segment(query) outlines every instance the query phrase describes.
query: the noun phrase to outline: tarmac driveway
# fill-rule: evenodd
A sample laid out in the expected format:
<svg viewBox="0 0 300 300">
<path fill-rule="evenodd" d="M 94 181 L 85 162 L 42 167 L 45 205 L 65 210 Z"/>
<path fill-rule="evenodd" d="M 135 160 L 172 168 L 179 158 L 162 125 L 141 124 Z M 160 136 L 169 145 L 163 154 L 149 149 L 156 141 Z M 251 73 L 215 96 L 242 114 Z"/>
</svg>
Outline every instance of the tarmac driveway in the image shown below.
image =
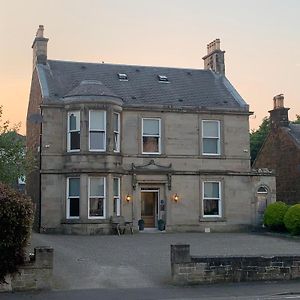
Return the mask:
<svg viewBox="0 0 300 300">
<path fill-rule="evenodd" d="M 33 234 L 30 247 L 39 246 L 52 246 L 54 250 L 54 288 L 59 290 L 76 289 L 109 288 L 137 288 L 165 286 L 170 284 L 170 244 L 185 243 L 191 245 L 191 253 L 195 255 L 278 255 L 290 254 L 299 255 L 300 251 L 300 240 L 293 240 L 262 235 L 242 233 L 169 233 L 138 233 L 140 234 L 117 236 L 81 236 L 59 235 Z"/>
</svg>

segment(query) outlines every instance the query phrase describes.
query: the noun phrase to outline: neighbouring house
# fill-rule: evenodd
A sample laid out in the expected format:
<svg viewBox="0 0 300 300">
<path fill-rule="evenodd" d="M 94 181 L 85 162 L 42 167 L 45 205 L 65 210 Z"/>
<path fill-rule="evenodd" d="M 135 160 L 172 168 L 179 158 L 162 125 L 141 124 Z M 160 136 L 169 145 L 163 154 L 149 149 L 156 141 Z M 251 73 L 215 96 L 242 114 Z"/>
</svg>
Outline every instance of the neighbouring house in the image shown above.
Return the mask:
<svg viewBox="0 0 300 300">
<path fill-rule="evenodd" d="M 215 40 L 207 46 L 208 53 L 204 58 L 205 69 L 192 69 L 49 60 L 47 56 L 47 39 L 43 35 L 44 28 L 40 25 L 33 43 L 33 72 L 27 120 L 27 147 L 33 151 L 40 160 L 40 172 L 33 173 L 27 179 L 27 191 L 35 201 L 37 209 L 37 227 L 39 231 L 88 234 L 107 233 L 111 231 L 110 217 L 121 214 L 137 228 L 138 221 L 143 218 L 146 228 L 156 228 L 160 219 L 164 220 L 167 231 L 229 231 L 247 229 L 260 222 L 262 207 L 258 191 L 263 187 L 266 192 L 263 198 L 264 203 L 275 201 L 275 178 L 269 171 L 251 171 L 249 148 L 249 107 L 225 77 L 224 51 L 220 50 L 220 40 Z"/>
<path fill-rule="evenodd" d="M 300 203 L 300 124 L 294 124 L 289 122 L 288 113 L 289 108 L 284 107 L 284 97 L 281 93 L 273 98 L 273 110 L 269 110 L 270 116 L 270 131 L 264 142 L 262 147 L 259 152 L 253 165 L 256 168 L 267 168 L 275 170 L 276 178 L 276 191 L 278 200 L 291 204 Z"/>
</svg>

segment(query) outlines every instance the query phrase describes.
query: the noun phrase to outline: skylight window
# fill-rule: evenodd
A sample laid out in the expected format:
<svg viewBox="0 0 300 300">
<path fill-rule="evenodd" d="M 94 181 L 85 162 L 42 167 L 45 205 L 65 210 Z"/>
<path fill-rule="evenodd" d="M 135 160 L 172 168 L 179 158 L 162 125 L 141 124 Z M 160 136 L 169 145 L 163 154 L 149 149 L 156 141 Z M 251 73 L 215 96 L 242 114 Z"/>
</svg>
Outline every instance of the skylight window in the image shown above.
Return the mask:
<svg viewBox="0 0 300 300">
<path fill-rule="evenodd" d="M 126 73 L 118 73 L 118 77 L 120 81 L 128 81 L 128 77 Z"/>
<path fill-rule="evenodd" d="M 163 75 L 158 75 L 158 79 L 160 83 L 161 82 L 169 83 L 169 80 L 167 76 Z"/>
</svg>

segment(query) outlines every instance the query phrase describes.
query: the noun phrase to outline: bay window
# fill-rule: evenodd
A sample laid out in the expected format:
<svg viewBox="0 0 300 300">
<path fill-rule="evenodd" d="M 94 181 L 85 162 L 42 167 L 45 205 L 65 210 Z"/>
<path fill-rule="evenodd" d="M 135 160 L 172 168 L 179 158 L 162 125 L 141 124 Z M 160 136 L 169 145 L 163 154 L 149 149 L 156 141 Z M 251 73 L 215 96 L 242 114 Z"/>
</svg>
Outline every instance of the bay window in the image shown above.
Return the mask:
<svg viewBox="0 0 300 300">
<path fill-rule="evenodd" d="M 66 209 L 67 213 L 67 218 L 70 219 L 79 219 L 80 214 L 80 178 L 78 177 L 73 177 L 71 178 L 67 178 L 67 205 Z"/>
<path fill-rule="evenodd" d="M 89 177 L 88 199 L 88 217 L 91 219 L 101 219 L 105 218 L 105 196 L 106 192 L 105 183 L 105 177 Z"/>
<path fill-rule="evenodd" d="M 120 216 L 121 212 L 120 213 L 121 207 L 120 189 L 120 178 L 113 178 L 113 211 L 114 215 L 119 216 Z"/>
<path fill-rule="evenodd" d="M 71 111 L 73 112 L 68 112 L 67 132 L 67 150 L 70 152 L 80 151 L 80 111 Z"/>
<path fill-rule="evenodd" d="M 120 114 L 118 113 L 113 113 L 113 121 L 114 137 L 114 141 L 113 148 L 114 152 L 120 152 Z"/>
<path fill-rule="evenodd" d="M 105 111 L 95 110 L 90 110 L 89 113 L 89 150 L 92 151 L 105 151 L 106 149 L 106 113 Z"/>
</svg>

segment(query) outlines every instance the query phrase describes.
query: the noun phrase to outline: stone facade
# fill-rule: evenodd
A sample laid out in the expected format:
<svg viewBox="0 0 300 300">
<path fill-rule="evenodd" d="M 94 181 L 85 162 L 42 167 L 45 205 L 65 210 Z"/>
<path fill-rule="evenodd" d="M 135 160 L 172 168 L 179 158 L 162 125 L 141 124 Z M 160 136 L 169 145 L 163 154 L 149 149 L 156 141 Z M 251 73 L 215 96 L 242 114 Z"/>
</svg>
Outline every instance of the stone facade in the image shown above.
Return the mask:
<svg viewBox="0 0 300 300">
<path fill-rule="evenodd" d="M 41 182 L 41 197 L 35 189 L 39 187 L 32 182 L 28 186 L 28 190 L 40 209 L 40 230 L 44 232 L 58 232 L 80 234 L 96 234 L 111 232 L 110 217 L 116 214 L 121 214 L 137 228 L 138 220 L 149 217 L 144 206 L 148 200 L 146 192 L 150 192 L 154 199 L 151 205 L 153 220 L 145 227 L 156 227 L 159 218 L 165 221 L 167 231 L 230 231 L 247 229 L 260 223 L 257 192 L 259 187 L 265 186 L 269 189 L 264 201 L 269 203 L 275 201 L 275 182 L 273 174 L 253 172 L 250 167 L 249 146 L 249 108 L 223 75 L 217 75 L 209 70 L 163 69 L 159 68 L 97 64 L 87 64 L 50 61 L 45 64 L 36 64 L 28 110 L 28 119 L 40 109 L 42 122 L 28 124 L 28 148 L 34 151 L 41 131 L 41 166 L 40 170 Z M 96 133 L 91 130 L 91 114 L 95 111 L 105 116 L 103 151 L 91 151 L 91 136 Z M 158 149 L 152 153 L 144 150 L 143 124 L 147 124 L 144 120 L 157 120 L 159 135 Z M 170 95 L 181 93 L 185 86 L 178 89 L 173 80 L 156 82 L 158 72 L 169 72 L 171 77 L 180 84 L 185 80 L 191 86 L 184 95 L 191 104 L 181 105 L 182 98 L 170 105 L 166 100 Z M 203 133 L 205 122 L 217 127 L 217 136 L 212 139 L 215 153 L 204 154 L 204 143 L 209 144 Z M 69 151 L 70 143 L 69 121 L 71 113 L 75 114 L 78 121 L 77 127 L 79 139 L 78 149 Z M 91 182 L 95 179 L 103 181 L 101 197 L 90 197 Z M 205 92 L 195 91 L 196 97 L 191 93 L 196 84 L 191 85 L 190 76 L 197 77 L 203 85 L 212 84 Z M 102 213 L 96 217 L 91 216 L 91 201 L 98 201 Z M 118 125 L 119 150 L 115 150 L 116 132 L 114 118 L 119 115 Z M 70 201 L 77 201 L 76 217 L 70 217 Z M 70 182 L 75 177 L 77 197 L 70 195 Z M 204 185 L 214 194 L 214 199 L 204 199 Z M 114 69 L 125 68 L 132 78 L 126 79 L 125 74 L 116 74 Z M 210 216 L 204 215 L 204 202 L 212 204 L 208 208 Z M 132 97 L 135 93 L 140 95 L 142 103 L 131 103 L 138 97 Z M 102 75 L 106 85 L 92 78 Z M 123 97 L 117 95 L 109 88 L 113 88 L 119 93 L 123 93 Z M 116 182 L 120 187 L 116 196 Z M 197 104 L 193 104 L 199 98 L 203 99 Z M 135 86 L 135 79 L 141 83 Z M 216 93 L 220 93 L 220 97 L 215 98 Z M 206 102 L 208 97 L 212 103 Z M 110 81 L 106 78 L 111 74 Z M 157 136 L 151 139 L 157 141 Z"/>
<path fill-rule="evenodd" d="M 30 261 L 26 261 L 24 265 L 20 267 L 18 273 L 7 277 L 7 284 L 0 285 L 0 293 L 1 291 L 5 292 L 10 291 L 16 292 L 18 291 L 39 290 L 47 290 L 52 288 L 53 266 L 53 249 L 46 247 L 36 247 L 34 250 L 34 256 L 30 257 Z"/>
<path fill-rule="evenodd" d="M 231 282 L 254 281 L 287 280 L 296 279 L 300 279 L 300 256 L 275 256 L 271 257 L 257 256 L 227 256 L 205 257 L 190 256 L 190 249 L 189 245 L 171 245 L 171 270 L 173 283 L 177 285 L 189 285 L 213 283 Z"/>
<path fill-rule="evenodd" d="M 288 204 L 294 204 L 299 203 L 300 199 L 300 145 L 294 132 L 300 125 L 293 125 L 288 122 L 288 108 L 283 107 L 283 96 L 281 96 L 282 101 L 280 106 L 274 104 L 274 109 L 270 113 L 271 127 L 270 132 L 257 156 L 253 166 L 256 168 L 268 168 L 276 171 L 276 189 L 278 201 L 282 201 Z"/>
</svg>

